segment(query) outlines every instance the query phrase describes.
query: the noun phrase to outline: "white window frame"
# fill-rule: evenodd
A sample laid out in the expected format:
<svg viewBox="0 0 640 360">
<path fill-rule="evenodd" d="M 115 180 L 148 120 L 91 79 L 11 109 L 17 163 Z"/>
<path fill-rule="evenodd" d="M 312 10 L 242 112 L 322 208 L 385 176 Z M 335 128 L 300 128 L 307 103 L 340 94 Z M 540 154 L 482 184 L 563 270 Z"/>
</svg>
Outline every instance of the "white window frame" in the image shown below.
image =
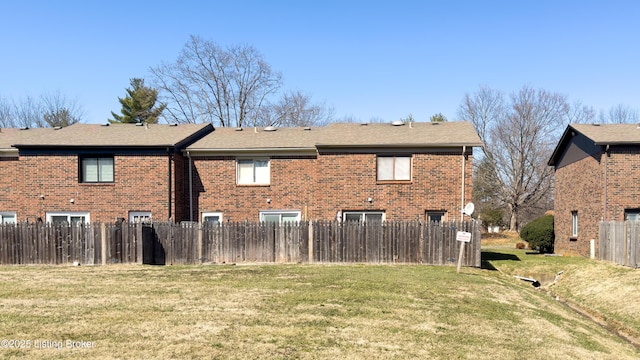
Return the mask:
<svg viewBox="0 0 640 360">
<path fill-rule="evenodd" d="M 385 211 L 365 211 L 367 210 L 360 211 L 354 210 L 351 210 L 347 211 L 342 211 L 342 220 L 346 222 L 347 220 L 347 216 L 350 215 L 359 214 L 360 216 L 359 222 L 366 222 L 367 215 L 381 215 L 381 221 L 384 222 L 386 218 L 386 216 Z"/>
<path fill-rule="evenodd" d="M 115 160 L 113 156 L 80 156 L 80 175 L 81 183 L 111 183 L 115 182 Z M 91 181 L 87 180 L 87 166 L 89 166 L 84 163 L 91 160 L 96 160 L 96 174 L 97 178 L 95 181 Z M 111 169 L 111 175 L 110 179 L 104 180 L 101 171 L 103 165 L 109 166 L 110 165 Z M 103 161 L 110 160 L 110 164 L 106 164 L 101 164 L 101 160 Z"/>
<path fill-rule="evenodd" d="M 151 223 L 152 221 L 152 212 L 148 211 L 130 211 L 129 214 L 129 222 L 132 223 Z"/>
<path fill-rule="evenodd" d="M 640 209 L 625 209 L 624 212 L 624 220 L 627 221 L 640 221 Z"/>
<path fill-rule="evenodd" d="M 46 222 L 48 223 L 52 223 L 52 217 L 57 217 L 66 216 L 67 218 L 67 223 L 71 224 L 71 218 L 74 217 L 84 217 L 85 219 L 84 223 L 90 223 L 90 213 L 88 212 L 47 212 L 46 215 Z"/>
<path fill-rule="evenodd" d="M 300 222 L 301 220 L 301 211 L 297 210 L 267 210 L 263 211 L 260 211 L 259 215 L 259 219 L 261 223 L 267 221 L 265 217 L 270 216 L 279 215 L 279 223 L 282 223 L 282 216 L 285 214 L 290 215 L 294 215 L 296 218 L 295 222 Z"/>
<path fill-rule="evenodd" d="M 578 211 L 572 211 L 571 214 L 572 220 L 571 237 L 573 238 L 577 238 L 578 236 L 579 225 L 578 220 Z"/>
<path fill-rule="evenodd" d="M 210 217 L 217 217 L 219 218 L 218 223 L 222 223 L 223 221 L 223 216 L 222 212 L 203 212 L 201 216 L 201 220 L 203 224 L 206 223 L 205 218 Z M 216 223 L 214 220 L 212 223 Z"/>
<path fill-rule="evenodd" d="M 412 177 L 412 156 L 408 155 L 394 156 L 378 155 L 376 159 L 376 169 L 377 181 L 399 181 L 406 182 L 411 181 Z M 384 167 L 384 160 L 388 160 L 391 159 L 391 167 L 390 176 L 385 177 L 383 178 L 384 173 L 382 170 Z M 408 174 L 402 174 L 401 168 L 398 161 L 400 159 L 408 161 L 408 169 L 403 170 L 408 170 Z"/>
<path fill-rule="evenodd" d="M 443 222 L 445 217 L 446 212 L 444 211 L 427 211 L 426 214 L 426 218 L 428 222 Z M 440 221 L 432 220 L 432 217 L 436 217 L 438 216 L 440 217 Z"/>
<path fill-rule="evenodd" d="M 236 161 L 236 185 L 270 185 L 270 164 L 271 162 L 269 158 L 237 158 Z M 241 178 L 240 164 L 248 162 L 252 162 L 252 166 L 253 178 L 251 181 L 246 181 Z M 256 162 L 266 162 L 267 165 L 266 170 L 266 179 L 259 179 L 256 170 Z"/>
<path fill-rule="evenodd" d="M 8 212 L 0 212 L 0 225 L 2 224 L 17 223 L 17 214 L 16 212 L 12 212 L 6 211 Z M 10 218 L 14 219 L 12 220 L 14 221 L 9 221 Z"/>
</svg>

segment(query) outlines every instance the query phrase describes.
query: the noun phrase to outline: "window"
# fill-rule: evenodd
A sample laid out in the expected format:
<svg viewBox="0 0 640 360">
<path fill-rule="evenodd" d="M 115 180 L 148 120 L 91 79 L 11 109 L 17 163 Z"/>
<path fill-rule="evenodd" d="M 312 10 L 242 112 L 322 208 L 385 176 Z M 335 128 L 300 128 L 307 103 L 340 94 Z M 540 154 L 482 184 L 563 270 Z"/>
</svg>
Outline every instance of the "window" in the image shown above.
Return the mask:
<svg viewBox="0 0 640 360">
<path fill-rule="evenodd" d="M 55 212 L 53 213 L 47 213 L 46 218 L 47 222 L 53 224 L 72 224 L 76 225 L 90 222 L 90 217 L 88 212 L 70 212 L 66 213 L 62 212 Z"/>
<path fill-rule="evenodd" d="M 385 220 L 385 213 L 382 211 L 343 211 L 343 221 L 375 222 L 381 222 Z"/>
<path fill-rule="evenodd" d="M 80 178 L 82 183 L 91 183 L 114 182 L 114 157 L 83 157 L 81 160 Z"/>
<path fill-rule="evenodd" d="M 17 220 L 16 214 L 15 212 L 0 212 L 0 224 L 16 223 L 16 218 Z"/>
<path fill-rule="evenodd" d="M 222 213 L 220 212 L 203 212 L 202 215 L 202 223 L 213 224 L 222 223 Z"/>
<path fill-rule="evenodd" d="M 301 211 L 261 211 L 259 216 L 261 222 L 275 222 L 279 223 L 286 222 L 299 222 L 301 219 Z"/>
<path fill-rule="evenodd" d="M 237 162 L 237 184 L 242 185 L 268 185 L 270 182 L 270 163 L 268 159 L 239 159 Z"/>
<path fill-rule="evenodd" d="M 151 212 L 131 211 L 129 213 L 129 222 L 134 223 L 151 223 L 152 221 L 152 216 Z"/>
<path fill-rule="evenodd" d="M 640 209 L 625 209 L 624 214 L 624 220 L 627 221 L 640 221 Z"/>
<path fill-rule="evenodd" d="M 577 211 L 573 211 L 571 212 L 572 220 L 572 235 L 570 235 L 574 238 L 577 238 L 578 234 L 578 213 Z"/>
<path fill-rule="evenodd" d="M 426 218 L 428 222 L 438 222 L 438 223 L 442 222 L 445 212 L 443 211 L 427 211 L 426 214 Z"/>
<path fill-rule="evenodd" d="M 377 181 L 411 181 L 411 156 L 377 156 Z"/>
</svg>

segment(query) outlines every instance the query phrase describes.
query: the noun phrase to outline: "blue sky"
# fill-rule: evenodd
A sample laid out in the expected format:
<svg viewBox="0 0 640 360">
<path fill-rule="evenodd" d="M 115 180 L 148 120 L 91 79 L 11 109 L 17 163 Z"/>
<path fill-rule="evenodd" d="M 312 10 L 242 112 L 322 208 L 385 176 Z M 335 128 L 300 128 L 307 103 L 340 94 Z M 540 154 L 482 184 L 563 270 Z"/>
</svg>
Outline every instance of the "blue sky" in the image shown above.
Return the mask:
<svg viewBox="0 0 640 360">
<path fill-rule="evenodd" d="M 640 1 L 523 1 L 276 1 L 73 1 L 4 0 L 0 5 L 0 98 L 15 100 L 48 92 L 59 92 L 83 108 L 86 122 L 101 123 L 120 110 L 118 98 L 124 96 L 131 77 L 150 78 L 148 69 L 163 62 L 173 62 L 191 35 L 198 35 L 222 45 L 247 44 L 258 49 L 273 69 L 282 72 L 285 90 L 299 90 L 335 108 L 337 117 L 350 116 L 365 123 L 373 118 L 391 121 L 411 115 L 418 121 L 427 121 L 434 113 L 442 113 L 450 120 L 456 120 L 456 113 L 465 93 L 475 93 L 481 84 L 510 94 L 526 85 L 567 95 L 570 101 L 579 101 L 600 111 L 621 104 L 640 109 Z"/>
</svg>

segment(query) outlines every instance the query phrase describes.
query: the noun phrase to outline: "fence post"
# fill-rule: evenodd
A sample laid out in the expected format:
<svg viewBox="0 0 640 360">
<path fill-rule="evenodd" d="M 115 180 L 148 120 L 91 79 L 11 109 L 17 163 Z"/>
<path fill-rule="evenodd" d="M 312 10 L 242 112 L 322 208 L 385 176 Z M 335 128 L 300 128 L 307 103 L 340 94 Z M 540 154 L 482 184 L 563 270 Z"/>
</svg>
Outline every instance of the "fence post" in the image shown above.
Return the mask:
<svg viewBox="0 0 640 360">
<path fill-rule="evenodd" d="M 142 222 L 138 222 L 136 225 L 136 250 L 137 256 L 136 260 L 137 264 L 143 264 L 143 229 L 142 225 L 143 226 Z"/>
<path fill-rule="evenodd" d="M 309 223 L 308 232 L 308 260 L 309 264 L 313 263 L 314 262 L 313 255 L 313 223 L 310 219 Z"/>
<path fill-rule="evenodd" d="M 202 224 L 198 223 L 197 226 L 198 235 L 197 238 L 197 259 L 201 264 L 203 261 L 203 231 Z"/>
<path fill-rule="evenodd" d="M 101 253 L 102 265 L 106 265 L 107 259 L 107 250 L 106 229 L 106 225 L 103 221 L 103 223 L 101 223 Z"/>
</svg>

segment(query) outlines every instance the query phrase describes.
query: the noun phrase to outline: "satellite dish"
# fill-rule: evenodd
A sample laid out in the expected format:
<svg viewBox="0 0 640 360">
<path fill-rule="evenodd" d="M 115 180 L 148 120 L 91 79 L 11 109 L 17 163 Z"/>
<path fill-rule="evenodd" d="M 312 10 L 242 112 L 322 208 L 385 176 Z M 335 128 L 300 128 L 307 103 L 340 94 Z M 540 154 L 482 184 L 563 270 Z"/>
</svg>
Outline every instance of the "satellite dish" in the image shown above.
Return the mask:
<svg viewBox="0 0 640 360">
<path fill-rule="evenodd" d="M 468 202 L 470 203 L 467 203 L 463 210 L 463 214 L 470 216 L 471 216 L 474 211 L 475 207 L 473 203 L 472 202 Z"/>
</svg>

